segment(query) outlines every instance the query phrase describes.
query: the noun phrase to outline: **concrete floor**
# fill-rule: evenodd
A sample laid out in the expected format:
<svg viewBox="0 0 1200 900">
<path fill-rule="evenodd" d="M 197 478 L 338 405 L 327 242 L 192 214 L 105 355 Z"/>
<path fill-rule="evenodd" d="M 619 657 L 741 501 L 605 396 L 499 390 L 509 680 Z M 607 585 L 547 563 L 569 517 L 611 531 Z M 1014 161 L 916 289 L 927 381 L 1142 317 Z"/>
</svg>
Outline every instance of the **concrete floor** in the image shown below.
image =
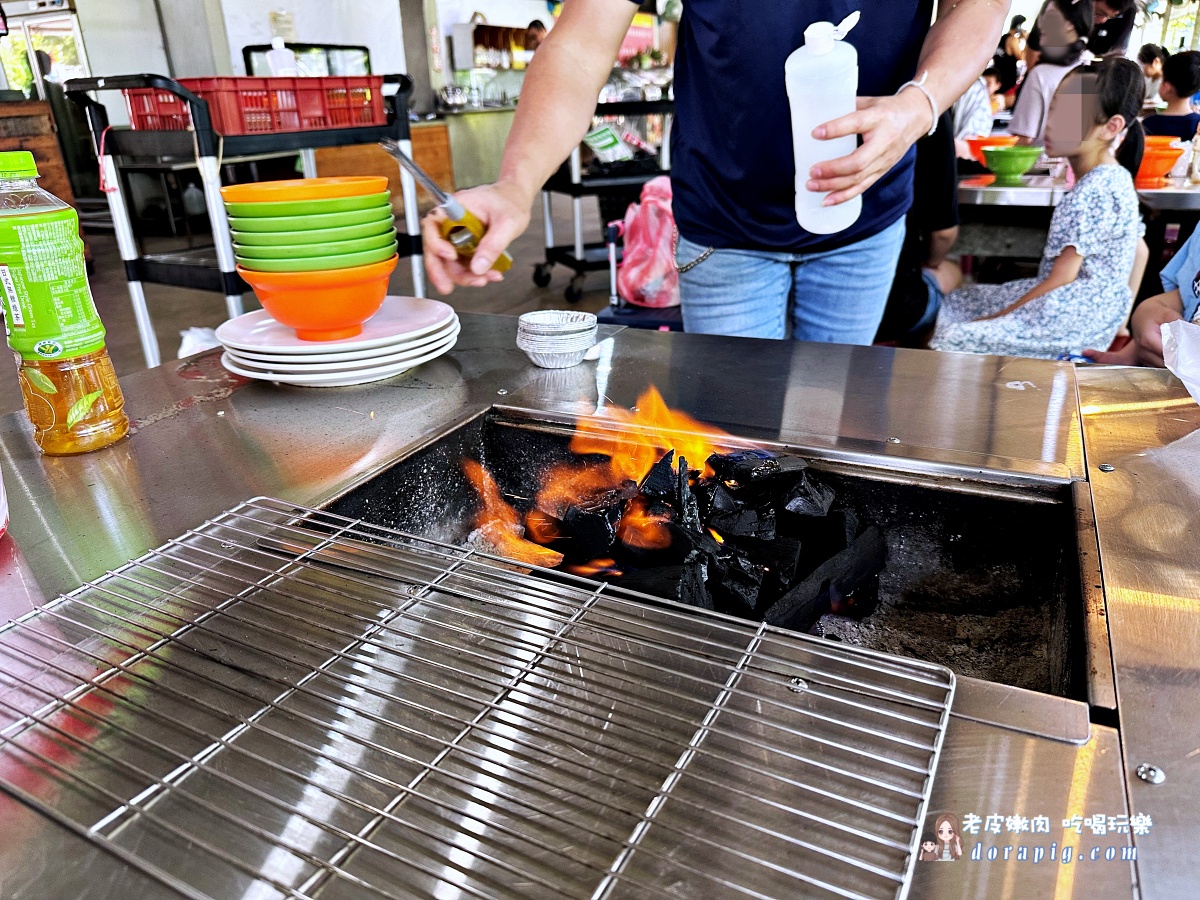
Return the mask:
<svg viewBox="0 0 1200 900">
<path fill-rule="evenodd" d="M 458 288 L 446 300 L 460 312 L 516 315 L 535 309 L 564 308 L 599 310 L 609 301 L 608 272 L 589 273 L 583 299 L 572 307 L 562 295 L 573 273 L 558 266 L 549 287 L 540 289 L 532 284 L 533 267 L 545 257 L 544 231 L 539 201 L 530 228 L 510 249 L 516 263 L 504 281 L 478 289 Z M 108 235 L 88 235 L 95 266 L 89 281 L 99 314 L 106 327 L 108 348 L 119 377 L 146 368 L 115 239 Z M 224 298 L 217 294 L 149 284 L 144 287 L 164 364 L 176 359 L 180 345 L 180 332 L 190 327 L 215 327 L 227 318 Z M 15 367 L 0 372 L 0 412 L 7 413 L 23 408 Z M 562 197 L 555 203 L 554 216 L 555 240 L 561 244 L 571 239 L 570 203 Z M 401 259 L 389 285 L 391 294 L 411 295 L 413 291 L 410 260 Z M 594 198 L 585 199 L 585 240 L 599 240 L 600 231 L 599 211 Z M 259 308 L 251 292 L 243 298 L 247 310 Z"/>
</svg>

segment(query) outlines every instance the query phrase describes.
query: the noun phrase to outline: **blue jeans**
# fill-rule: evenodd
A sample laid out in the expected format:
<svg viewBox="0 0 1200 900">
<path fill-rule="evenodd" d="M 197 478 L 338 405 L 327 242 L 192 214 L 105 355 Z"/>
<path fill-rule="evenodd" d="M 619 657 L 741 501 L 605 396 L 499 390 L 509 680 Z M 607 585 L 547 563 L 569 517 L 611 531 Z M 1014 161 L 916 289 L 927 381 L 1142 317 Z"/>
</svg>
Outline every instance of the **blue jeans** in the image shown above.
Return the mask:
<svg viewBox="0 0 1200 900">
<path fill-rule="evenodd" d="M 891 287 L 905 233 L 905 222 L 902 218 L 879 234 L 845 247 L 821 253 L 794 253 L 729 249 L 717 249 L 695 267 L 680 274 L 683 319 L 686 332 L 779 339 L 790 336 L 797 340 L 852 344 L 870 344 L 880 324 Z M 680 237 L 675 262 L 682 267 L 698 258 L 708 249 Z"/>
</svg>

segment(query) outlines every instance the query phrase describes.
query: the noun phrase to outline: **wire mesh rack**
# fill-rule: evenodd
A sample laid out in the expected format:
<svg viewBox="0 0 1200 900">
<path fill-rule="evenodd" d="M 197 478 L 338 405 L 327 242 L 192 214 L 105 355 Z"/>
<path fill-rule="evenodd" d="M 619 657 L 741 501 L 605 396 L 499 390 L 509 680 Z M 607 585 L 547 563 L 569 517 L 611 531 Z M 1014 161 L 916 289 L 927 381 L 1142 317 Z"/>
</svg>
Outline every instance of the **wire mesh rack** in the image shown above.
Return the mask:
<svg viewBox="0 0 1200 900">
<path fill-rule="evenodd" d="M 0 789 L 179 894 L 191 897 L 838 897 L 868 899 L 905 897 L 954 690 L 954 676 L 946 668 L 846 647 L 640 597 L 573 576 L 521 568 L 483 554 L 260 497 L 7 625 L 0 636 Z"/>
</svg>

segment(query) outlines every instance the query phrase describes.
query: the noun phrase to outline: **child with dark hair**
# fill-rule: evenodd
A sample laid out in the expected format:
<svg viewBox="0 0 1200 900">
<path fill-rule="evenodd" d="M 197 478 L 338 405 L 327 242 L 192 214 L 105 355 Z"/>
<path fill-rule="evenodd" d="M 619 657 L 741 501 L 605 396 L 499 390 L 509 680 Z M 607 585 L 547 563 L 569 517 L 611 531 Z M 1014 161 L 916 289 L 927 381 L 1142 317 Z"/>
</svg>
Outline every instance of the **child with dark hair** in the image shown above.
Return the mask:
<svg viewBox="0 0 1200 900">
<path fill-rule="evenodd" d="M 1143 123 L 1146 134 L 1170 136 L 1189 142 L 1194 136 L 1200 123 L 1200 115 L 1191 110 L 1191 99 L 1200 89 L 1200 52 L 1186 51 L 1170 56 L 1163 65 L 1162 83 L 1159 89 L 1160 97 L 1168 104 L 1164 112 L 1146 117 Z"/>
<path fill-rule="evenodd" d="M 1020 89 L 1009 126 L 1009 133 L 1018 136 L 1020 145 L 1042 146 L 1049 105 L 1057 88 L 1068 72 L 1079 63 L 1088 43 L 1088 35 L 1093 26 L 1094 8 L 1092 0 L 1047 0 L 1036 20 L 1041 33 L 1041 52 L 1039 62 L 1029 70 Z"/>
<path fill-rule="evenodd" d="M 1146 81 L 1145 100 L 1148 104 L 1158 99 L 1159 89 L 1162 82 L 1163 66 L 1168 56 L 1163 48 L 1154 44 L 1144 44 L 1138 52 L 1138 62 L 1141 64 Z"/>
<path fill-rule="evenodd" d="M 1110 58 L 1074 69 L 1062 82 L 1053 99 L 1046 134 L 1046 153 L 1068 159 L 1077 182 L 1055 210 L 1038 277 L 996 285 L 975 285 L 952 292 L 942 305 L 931 347 L 940 350 L 1051 358 L 1089 348 L 1109 346 L 1128 315 L 1134 297 L 1129 283 L 1138 257 L 1142 228 L 1133 180 L 1144 150 L 1143 133 L 1137 119 L 1143 96 L 1143 74 L 1135 62 L 1120 58 Z M 1114 158 L 1111 145 L 1124 134 L 1124 139 Z"/>
</svg>

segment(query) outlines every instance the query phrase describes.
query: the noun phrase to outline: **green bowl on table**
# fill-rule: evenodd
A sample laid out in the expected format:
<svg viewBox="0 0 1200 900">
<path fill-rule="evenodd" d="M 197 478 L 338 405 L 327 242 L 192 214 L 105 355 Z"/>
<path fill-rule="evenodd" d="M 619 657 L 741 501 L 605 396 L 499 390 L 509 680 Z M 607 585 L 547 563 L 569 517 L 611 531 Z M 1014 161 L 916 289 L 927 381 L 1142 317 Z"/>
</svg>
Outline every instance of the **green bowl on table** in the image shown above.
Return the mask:
<svg viewBox="0 0 1200 900">
<path fill-rule="evenodd" d="M 1042 154 L 1042 147 L 1020 146 L 986 147 L 983 151 L 988 169 L 996 176 L 995 181 L 997 185 L 1009 186 L 1022 184 L 1021 177 L 1032 168 Z"/>
<path fill-rule="evenodd" d="M 381 249 L 396 244 L 396 236 L 394 231 L 390 230 L 382 234 L 354 240 L 304 244 L 269 246 L 243 245 L 235 242 L 235 253 L 242 258 L 257 260 L 268 259 L 286 259 L 335 256 Z"/>
<path fill-rule="evenodd" d="M 367 224 L 323 229 L 271 232 L 256 232 L 232 231 L 233 241 L 241 247 L 258 246 L 278 246 L 308 244 L 319 244 L 361 239 L 394 232 L 395 226 L 394 219 L 388 217 Z"/>
<path fill-rule="evenodd" d="M 259 259 L 236 255 L 236 262 L 246 270 L 278 273 L 283 272 L 304 272 L 332 270 L 365 266 L 386 261 L 397 254 L 397 242 L 393 239 L 386 247 L 362 252 L 334 255 L 299 257 L 294 257 L 287 259 Z"/>
<path fill-rule="evenodd" d="M 226 202 L 225 207 L 228 215 L 232 217 L 294 217 L 373 209 L 390 206 L 390 193 L 386 191 L 362 196 L 296 201 L 248 202 Z"/>
<path fill-rule="evenodd" d="M 319 230 L 380 223 L 394 219 L 390 205 L 362 210 L 290 217 L 229 217 L 230 228 L 237 232 L 269 233 Z"/>
</svg>

